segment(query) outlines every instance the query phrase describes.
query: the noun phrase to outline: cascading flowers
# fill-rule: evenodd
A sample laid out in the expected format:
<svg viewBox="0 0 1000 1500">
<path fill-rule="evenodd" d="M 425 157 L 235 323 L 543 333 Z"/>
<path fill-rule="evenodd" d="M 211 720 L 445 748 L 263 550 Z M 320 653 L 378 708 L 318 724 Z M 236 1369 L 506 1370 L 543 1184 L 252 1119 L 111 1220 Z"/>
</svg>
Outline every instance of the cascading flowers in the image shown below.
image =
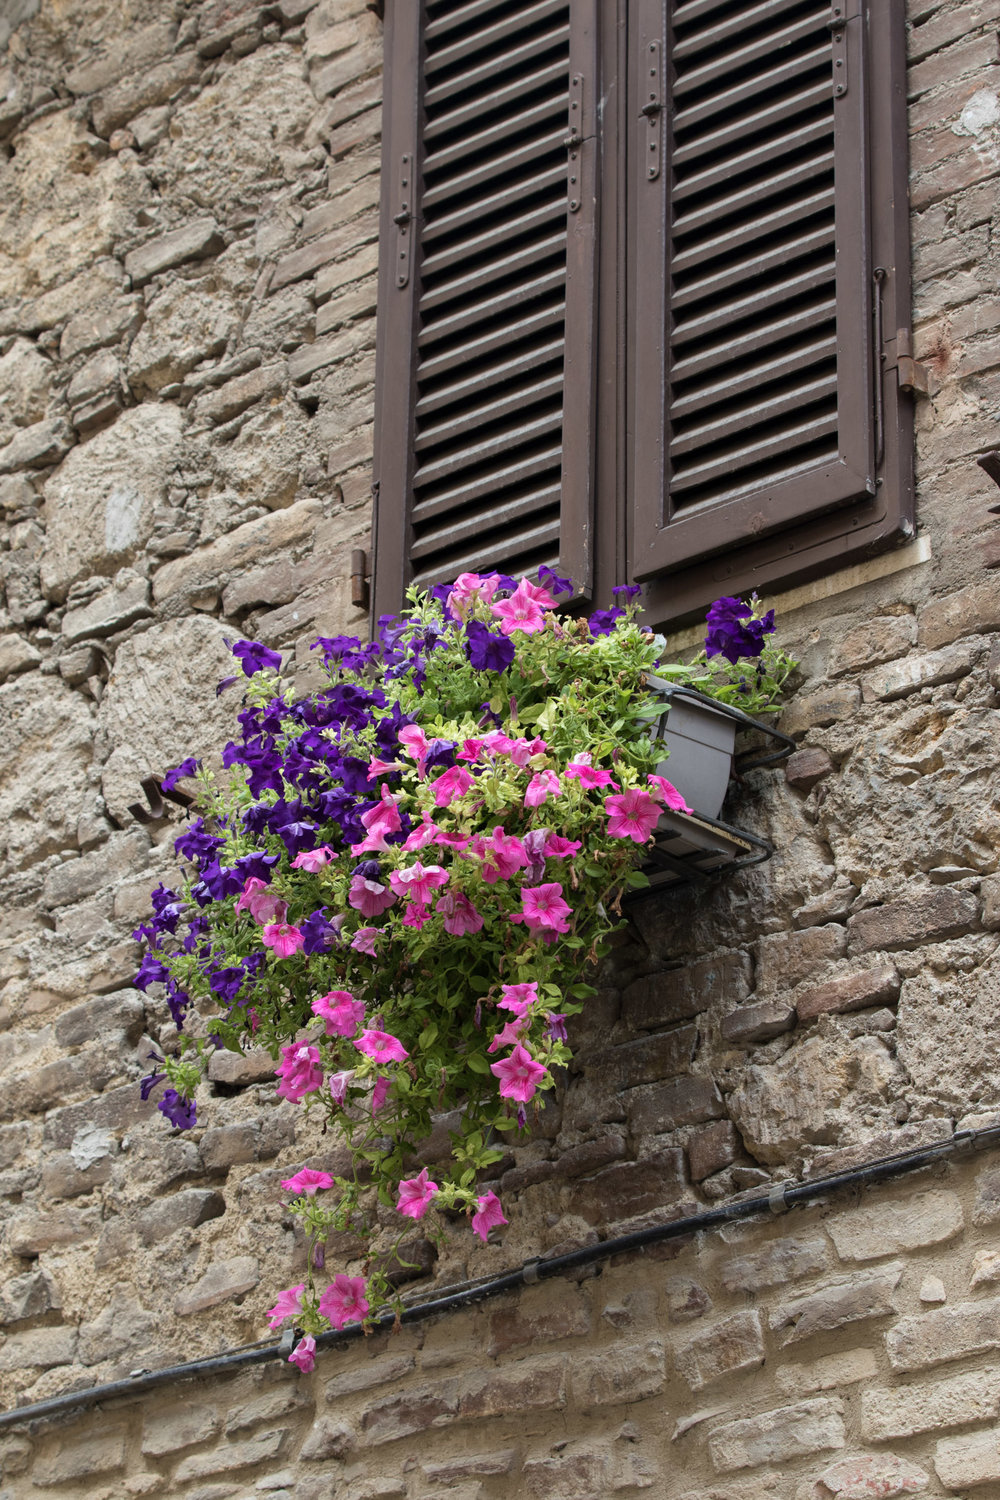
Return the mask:
<svg viewBox="0 0 1000 1500">
<path fill-rule="evenodd" d="M 161 984 L 180 1041 L 142 1083 L 144 1098 L 164 1082 L 159 1108 L 180 1129 L 196 1123 L 195 1086 L 214 1047 L 265 1046 L 277 1060 L 278 1095 L 316 1111 L 351 1150 L 352 1176 L 305 1168 L 282 1182 L 309 1241 L 307 1281 L 281 1291 L 269 1315 L 272 1329 L 292 1318 L 301 1336 L 290 1358 L 311 1369 L 316 1335 L 394 1306 L 393 1271 L 405 1233 L 434 1210 L 465 1212 L 482 1241 L 507 1219 L 496 1191 L 482 1180 L 501 1157 L 503 1135 L 523 1129 L 571 1057 L 565 1024 L 594 994 L 581 975 L 603 952 L 625 889 L 646 883 L 638 867 L 664 807 L 691 811 L 657 766 L 664 753 L 648 736 L 657 708 L 643 687 L 662 643 L 638 624 L 637 587 L 619 588 L 615 606 L 585 619 L 559 614 L 558 596 L 573 594 L 570 582 L 541 567 L 535 580 L 464 574 L 452 586 L 412 593 L 405 614 L 381 619 L 374 644 L 343 636 L 317 641 L 329 681 L 320 691 L 296 700 L 282 676 L 280 655 L 255 641 L 232 644 L 246 682 L 238 737 L 224 747 L 227 786 L 201 771 L 198 813 L 174 846 L 190 867 L 182 890 L 156 889 L 137 985 Z M 763 641 L 774 622 L 753 604 L 719 603 L 707 646 L 734 665 L 713 675 L 705 657 L 672 673 L 759 707 L 790 664 Z M 330 1232 L 348 1232 L 368 1242 L 360 1274 L 317 1278 Z M 449 1162 L 417 1167 L 435 1116 L 460 1109 Z M 164 784 L 197 770 L 186 760 Z M 733 689 L 741 669 L 753 680 Z"/>
</svg>

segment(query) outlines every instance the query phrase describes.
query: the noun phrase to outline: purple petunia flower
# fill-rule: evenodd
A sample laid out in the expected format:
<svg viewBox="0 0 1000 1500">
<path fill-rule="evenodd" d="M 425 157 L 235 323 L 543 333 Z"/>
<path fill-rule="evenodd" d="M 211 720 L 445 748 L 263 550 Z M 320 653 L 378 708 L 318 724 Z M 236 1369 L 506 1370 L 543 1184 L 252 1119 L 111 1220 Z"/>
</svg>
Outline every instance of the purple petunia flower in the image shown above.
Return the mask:
<svg viewBox="0 0 1000 1500">
<path fill-rule="evenodd" d="M 192 1128 L 196 1123 L 196 1105 L 194 1100 L 187 1100 L 171 1087 L 164 1091 L 162 1099 L 158 1103 L 157 1107 L 175 1127 L 182 1130 Z"/>
<path fill-rule="evenodd" d="M 640 596 L 642 591 L 641 585 L 635 584 L 628 585 L 619 585 L 612 588 L 612 594 L 615 596 L 623 596 L 628 603 Z"/>
<path fill-rule="evenodd" d="M 562 593 L 573 594 L 573 582 L 568 578 L 564 578 L 557 575 L 554 570 L 546 565 L 541 565 L 537 570 L 538 583 L 547 587 L 552 594 L 557 596 Z"/>
<path fill-rule="evenodd" d="M 617 620 L 623 616 L 626 611 L 618 606 L 611 609 L 595 611 L 589 618 L 588 623 L 591 634 L 596 637 L 609 635 L 615 627 Z"/>
<path fill-rule="evenodd" d="M 282 659 L 280 653 L 274 651 L 259 642 L 237 641 L 230 645 L 231 652 L 240 661 L 244 675 L 249 677 L 264 669 L 280 670 Z"/>
<path fill-rule="evenodd" d="M 774 631 L 774 610 L 769 611 L 761 620 L 753 617 L 754 605 L 728 595 L 714 602 L 707 613 L 706 655 L 710 657 L 720 654 L 733 665 L 743 658 L 755 658 L 760 656 L 764 647 L 764 636 Z"/>
<path fill-rule="evenodd" d="M 173 769 L 168 771 L 162 779 L 160 784 L 163 791 L 173 790 L 179 780 L 194 775 L 201 763 L 197 758 L 189 757 Z"/>
<path fill-rule="evenodd" d="M 513 640 L 497 636 L 479 621 L 472 620 L 466 627 L 466 654 L 472 666 L 477 670 L 485 670 L 499 672 L 505 671 L 513 662 L 516 649 Z"/>
</svg>

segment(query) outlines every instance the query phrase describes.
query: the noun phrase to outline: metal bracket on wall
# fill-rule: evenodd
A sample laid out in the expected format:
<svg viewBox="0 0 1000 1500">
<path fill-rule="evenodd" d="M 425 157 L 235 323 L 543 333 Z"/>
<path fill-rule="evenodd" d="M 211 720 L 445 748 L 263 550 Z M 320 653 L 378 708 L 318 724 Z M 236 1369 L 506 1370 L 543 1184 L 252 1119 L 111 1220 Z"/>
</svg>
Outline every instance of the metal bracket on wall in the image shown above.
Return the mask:
<svg viewBox="0 0 1000 1500">
<path fill-rule="evenodd" d="M 564 143 L 568 151 L 567 178 L 568 207 L 570 212 L 577 212 L 581 205 L 579 156 L 583 145 L 583 90 L 584 82 L 581 74 L 573 74 L 570 79 L 568 134 Z"/>
<path fill-rule="evenodd" d="M 845 6 L 841 3 L 834 3 L 828 27 L 831 32 L 833 73 L 833 89 L 834 97 L 839 99 L 848 93 L 848 66 Z"/>
<path fill-rule="evenodd" d="M 648 182 L 659 178 L 661 166 L 662 112 L 662 80 L 661 41 L 653 40 L 647 44 L 645 64 L 645 88 L 646 98 L 639 112 L 647 122 L 645 155 L 646 159 L 645 175 Z"/>
<path fill-rule="evenodd" d="M 370 573 L 367 554 L 363 549 L 353 549 L 351 555 L 351 602 L 354 607 L 367 610 L 369 606 L 369 581 Z"/>
<path fill-rule="evenodd" d="M 896 341 L 896 359 L 899 388 L 913 395 L 929 396 L 929 381 L 927 367 L 913 359 L 912 348 L 912 331 L 908 328 L 897 330 Z"/>
<path fill-rule="evenodd" d="M 410 272 L 410 257 L 413 190 L 414 158 L 410 153 L 401 155 L 399 164 L 397 200 L 399 207 L 392 220 L 396 226 L 395 247 L 395 279 L 397 288 L 402 289 L 408 285 Z"/>
</svg>

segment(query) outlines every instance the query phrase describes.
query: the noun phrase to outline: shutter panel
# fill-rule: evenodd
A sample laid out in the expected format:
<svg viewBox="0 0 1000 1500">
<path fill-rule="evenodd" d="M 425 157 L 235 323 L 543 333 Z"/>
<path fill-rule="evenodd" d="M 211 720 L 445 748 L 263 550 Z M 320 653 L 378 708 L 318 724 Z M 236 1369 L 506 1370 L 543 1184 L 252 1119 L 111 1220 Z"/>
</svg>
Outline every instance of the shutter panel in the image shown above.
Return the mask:
<svg viewBox="0 0 1000 1500">
<path fill-rule="evenodd" d="M 639 151 L 634 176 L 636 237 L 635 490 L 630 551 L 635 577 L 688 569 L 673 592 L 672 613 L 741 582 L 772 581 L 805 565 L 801 552 L 820 546 L 814 564 L 844 551 L 852 534 L 886 527 L 879 466 L 883 459 L 873 336 L 875 315 L 869 91 L 886 86 L 884 45 L 872 52 L 858 0 L 671 0 L 640 0 L 641 30 L 633 88 L 664 92 L 667 109 L 644 127 L 662 143 L 663 172 L 654 178 Z M 903 19 L 895 0 L 885 0 L 883 11 L 893 11 L 901 33 Z"/>
<path fill-rule="evenodd" d="M 563 567 L 585 591 L 590 584 L 595 176 L 594 0 L 395 0 L 387 9 L 387 69 L 376 457 L 377 495 L 376 609 L 398 609 L 406 583 L 431 584 L 470 570 L 521 572 L 542 562 Z M 417 168 L 408 200 L 398 183 L 408 164 Z"/>
</svg>

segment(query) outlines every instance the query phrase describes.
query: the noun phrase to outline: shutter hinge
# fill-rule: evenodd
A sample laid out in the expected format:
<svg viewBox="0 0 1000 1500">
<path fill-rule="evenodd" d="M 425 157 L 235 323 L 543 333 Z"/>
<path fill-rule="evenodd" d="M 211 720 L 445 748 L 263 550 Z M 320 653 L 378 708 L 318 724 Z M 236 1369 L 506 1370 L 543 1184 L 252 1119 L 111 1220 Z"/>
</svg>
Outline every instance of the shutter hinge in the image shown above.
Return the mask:
<svg viewBox="0 0 1000 1500">
<path fill-rule="evenodd" d="M 929 381 L 927 367 L 914 360 L 912 353 L 912 334 L 909 328 L 897 330 L 896 341 L 896 362 L 899 388 L 912 395 L 929 395 Z"/>
<path fill-rule="evenodd" d="M 645 159 L 645 177 L 648 182 L 659 178 L 661 166 L 661 147 L 662 129 L 661 116 L 663 111 L 661 77 L 661 41 L 653 40 L 647 44 L 646 57 L 645 101 L 641 107 L 640 114 L 647 121 Z"/>
<path fill-rule="evenodd" d="M 395 280 L 397 288 L 402 289 L 408 285 L 410 270 L 410 257 L 411 241 L 410 226 L 412 222 L 413 156 L 407 153 L 401 156 L 399 164 L 397 199 L 399 209 L 393 216 L 393 222 L 396 226 L 395 245 Z"/>
<path fill-rule="evenodd" d="M 568 133 L 564 143 L 568 151 L 567 180 L 568 206 L 570 212 L 577 212 L 581 204 L 580 177 L 581 168 L 579 158 L 583 143 L 583 78 L 581 74 L 573 74 L 570 80 Z"/>
<path fill-rule="evenodd" d="M 354 607 L 365 609 L 369 608 L 369 590 L 368 585 L 369 575 L 368 558 L 366 552 L 361 549 L 353 549 L 351 553 L 351 602 Z"/>
<path fill-rule="evenodd" d="M 847 24 L 846 7 L 842 0 L 834 0 L 831 17 L 827 25 L 831 33 L 833 61 L 833 92 L 835 98 L 842 98 L 848 91 L 848 64 L 846 28 Z"/>
</svg>

